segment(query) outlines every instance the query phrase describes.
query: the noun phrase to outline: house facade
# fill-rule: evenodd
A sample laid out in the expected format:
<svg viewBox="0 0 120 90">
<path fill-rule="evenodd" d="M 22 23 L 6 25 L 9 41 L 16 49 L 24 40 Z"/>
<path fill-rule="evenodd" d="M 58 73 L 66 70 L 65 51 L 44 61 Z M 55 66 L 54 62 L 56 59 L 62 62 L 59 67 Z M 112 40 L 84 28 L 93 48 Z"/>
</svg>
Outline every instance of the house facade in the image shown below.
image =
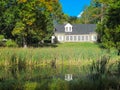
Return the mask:
<svg viewBox="0 0 120 90">
<path fill-rule="evenodd" d="M 96 42 L 97 40 L 97 33 L 95 32 L 96 26 L 95 24 L 73 24 L 73 25 L 69 23 L 66 24 L 58 25 L 55 26 L 54 35 L 52 36 L 52 40 L 53 42 L 55 38 L 56 38 L 58 42 Z"/>
</svg>

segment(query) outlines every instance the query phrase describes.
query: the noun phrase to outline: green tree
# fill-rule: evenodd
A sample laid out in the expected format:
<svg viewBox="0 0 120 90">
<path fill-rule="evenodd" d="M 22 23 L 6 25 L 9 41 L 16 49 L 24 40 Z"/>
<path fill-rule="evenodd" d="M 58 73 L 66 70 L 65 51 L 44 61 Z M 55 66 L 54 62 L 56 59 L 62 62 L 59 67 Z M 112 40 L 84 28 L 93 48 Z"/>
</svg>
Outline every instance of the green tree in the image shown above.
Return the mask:
<svg viewBox="0 0 120 90">
<path fill-rule="evenodd" d="M 68 21 L 68 18 L 69 16 L 63 13 L 61 4 L 60 4 L 59 0 L 56 0 L 56 2 L 53 2 L 53 9 L 52 14 L 53 22 L 55 25 L 58 24 L 62 24 L 67 21 Z"/>
<path fill-rule="evenodd" d="M 0 46 L 5 46 L 5 43 L 3 42 L 4 36 L 2 35 L 0 35 Z"/>
<path fill-rule="evenodd" d="M 110 1 L 112 2 L 110 2 L 108 7 L 107 8 L 107 12 L 105 16 L 104 17 L 103 21 L 99 23 L 97 30 L 98 34 L 100 34 L 100 40 L 102 43 L 104 47 L 109 49 L 113 47 L 117 49 L 118 51 L 118 55 L 120 55 L 120 17 L 119 19 L 120 15 L 119 13 L 120 7 L 120 1 L 112 0 Z"/>
<path fill-rule="evenodd" d="M 8 1 L 10 0 L 1 0 L 0 3 L 0 12 L 1 10 L 0 15 L 0 34 L 2 34 L 6 37 L 4 38 L 12 38 L 12 36 L 11 32 L 14 27 L 15 21 L 15 13 L 17 13 L 17 9 L 15 5 L 16 3 L 16 2 L 12 0 Z"/>
<path fill-rule="evenodd" d="M 0 16 L 0 34 L 2 34 L 6 37 L 4 38 L 10 38 L 16 41 L 20 46 L 23 45 L 23 46 L 30 45 L 34 43 L 38 44 L 37 43 L 42 40 L 49 40 L 52 34 L 53 28 L 53 21 L 55 20 L 60 23 L 64 20 L 64 13 L 63 15 L 62 10 L 60 4 L 58 0 L 1 0 L 0 3 L 0 11 L 1 9 Z M 55 16 L 57 16 L 57 18 L 52 18 Z M 58 11 L 57 8 L 57 7 L 59 7 Z M 61 19 L 62 17 L 63 19 Z M 58 18 L 59 17 L 61 18 Z"/>
<path fill-rule="evenodd" d="M 79 18 L 75 16 L 69 16 L 68 21 L 69 23 L 74 24 L 79 24 L 80 22 Z"/>
<path fill-rule="evenodd" d="M 84 24 L 96 24 L 102 19 L 104 14 L 105 14 L 105 10 L 106 8 L 104 4 L 103 6 L 103 3 L 98 0 L 91 0 L 91 2 L 89 6 L 85 6 L 83 13 L 80 18 L 80 22 Z"/>
</svg>

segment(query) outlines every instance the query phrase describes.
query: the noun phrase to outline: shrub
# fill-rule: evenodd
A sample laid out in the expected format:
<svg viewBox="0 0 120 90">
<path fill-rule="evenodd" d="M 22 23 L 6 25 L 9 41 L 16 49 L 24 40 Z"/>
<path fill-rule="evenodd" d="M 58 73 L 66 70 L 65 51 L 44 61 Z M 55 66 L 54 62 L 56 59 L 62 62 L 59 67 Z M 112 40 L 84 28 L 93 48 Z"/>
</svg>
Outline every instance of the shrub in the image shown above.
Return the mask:
<svg viewBox="0 0 120 90">
<path fill-rule="evenodd" d="M 35 90 L 37 86 L 37 83 L 35 82 L 26 82 L 24 86 L 24 89 L 27 90 Z"/>
<path fill-rule="evenodd" d="M 0 46 L 5 46 L 5 43 L 3 42 L 4 36 L 5 35 L 0 35 Z"/>
<path fill-rule="evenodd" d="M 10 39 L 8 41 L 7 39 L 6 46 L 9 47 L 17 47 L 17 46 L 16 42 Z"/>
<path fill-rule="evenodd" d="M 49 90 L 69 90 L 69 86 L 68 82 L 67 82 L 63 80 L 58 78 L 59 79 L 53 79 L 51 83 L 49 85 Z"/>
</svg>

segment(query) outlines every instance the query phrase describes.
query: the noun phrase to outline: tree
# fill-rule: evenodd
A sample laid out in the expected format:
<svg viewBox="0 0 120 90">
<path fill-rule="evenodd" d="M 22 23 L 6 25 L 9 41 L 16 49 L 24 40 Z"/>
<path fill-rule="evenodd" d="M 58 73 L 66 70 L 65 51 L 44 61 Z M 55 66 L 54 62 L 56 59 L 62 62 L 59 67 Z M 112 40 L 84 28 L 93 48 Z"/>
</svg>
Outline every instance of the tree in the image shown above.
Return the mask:
<svg viewBox="0 0 120 90">
<path fill-rule="evenodd" d="M 1 10 L 0 15 L 0 34 L 2 34 L 6 37 L 4 38 L 13 38 L 12 33 L 11 35 L 11 31 L 14 27 L 15 21 L 15 14 L 17 11 L 16 5 L 15 7 L 16 2 L 12 0 L 8 1 L 10 0 L 1 0 L 0 3 L 0 12 Z"/>
<path fill-rule="evenodd" d="M 68 18 L 69 16 L 63 13 L 61 4 L 60 4 L 59 0 L 56 0 L 56 2 L 53 2 L 53 9 L 52 16 L 54 25 L 58 24 L 62 24 L 67 21 L 68 21 Z"/>
<path fill-rule="evenodd" d="M 120 17 L 119 19 L 120 15 L 119 13 L 120 7 L 120 1 L 112 0 L 110 1 L 112 2 L 110 2 L 108 7 L 107 8 L 107 12 L 105 16 L 104 15 L 104 20 L 101 22 L 100 23 L 98 26 L 99 26 L 97 29 L 98 34 L 100 34 L 100 40 L 102 43 L 102 44 L 104 47 L 109 49 L 113 47 L 117 49 L 118 51 L 118 55 L 120 55 Z"/>
<path fill-rule="evenodd" d="M 50 14 L 51 14 L 52 9 L 52 5 L 51 5 L 53 0 L 48 1 L 44 0 L 41 1 L 37 0 L 31 0 L 33 1 L 19 2 L 18 3 L 19 8 L 21 11 L 19 13 L 20 18 L 19 18 L 18 22 L 17 22 L 16 22 L 16 26 L 13 30 L 13 32 L 12 30 L 13 35 L 18 35 L 18 37 L 22 37 L 23 38 L 22 42 L 23 40 L 23 45 L 26 46 L 26 44 L 32 44 L 33 42 L 31 41 L 37 41 L 35 42 L 34 43 L 37 43 L 42 40 L 49 36 L 48 34 L 52 33 L 48 31 L 54 30 L 53 29 L 52 20 L 50 19 L 52 19 Z M 17 23 L 20 24 L 17 27 Z M 17 29 L 21 27 L 24 27 L 20 29 Z M 16 32 L 17 30 L 17 34 Z"/>
<path fill-rule="evenodd" d="M 79 18 L 74 16 L 70 16 L 68 19 L 68 22 L 72 24 L 79 24 L 80 23 Z"/>
<path fill-rule="evenodd" d="M 62 12 L 61 6 L 58 0 L 3 0 L 1 1 L 0 2 L 0 11 L 1 9 L 0 16 L 0 34 L 2 34 L 6 37 L 4 38 L 10 38 L 16 41 L 20 46 L 24 45 L 22 46 L 30 45 L 34 43 L 37 43 L 42 40 L 48 40 L 50 39 L 52 34 L 53 34 L 53 22 L 54 20 L 58 22 L 58 23 L 62 23 L 62 21 L 64 21 L 65 16 Z M 53 17 L 57 16 L 56 17 L 56 18 Z M 58 8 L 59 6 L 59 10 Z"/>
<path fill-rule="evenodd" d="M 91 0 L 91 2 L 89 6 L 85 6 L 84 10 L 82 16 L 81 14 L 80 22 L 84 24 L 97 24 L 103 17 L 105 9 L 106 8 L 105 5 L 102 5 L 104 4 L 99 1 L 101 0 Z"/>
</svg>

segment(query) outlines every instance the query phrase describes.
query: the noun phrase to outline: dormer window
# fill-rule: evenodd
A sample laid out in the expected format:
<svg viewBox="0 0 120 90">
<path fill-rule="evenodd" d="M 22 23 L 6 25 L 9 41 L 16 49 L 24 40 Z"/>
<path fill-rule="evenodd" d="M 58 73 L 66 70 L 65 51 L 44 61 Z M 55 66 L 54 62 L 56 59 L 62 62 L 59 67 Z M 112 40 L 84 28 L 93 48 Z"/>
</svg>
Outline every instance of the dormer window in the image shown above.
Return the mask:
<svg viewBox="0 0 120 90">
<path fill-rule="evenodd" d="M 69 31 L 68 28 L 68 27 L 65 28 L 66 30 L 67 33 Z"/>
<path fill-rule="evenodd" d="M 72 31 L 72 27 L 69 27 L 69 31 L 73 32 Z"/>
<path fill-rule="evenodd" d="M 65 25 L 65 32 L 72 32 L 72 25 L 68 23 L 68 24 Z"/>
</svg>

